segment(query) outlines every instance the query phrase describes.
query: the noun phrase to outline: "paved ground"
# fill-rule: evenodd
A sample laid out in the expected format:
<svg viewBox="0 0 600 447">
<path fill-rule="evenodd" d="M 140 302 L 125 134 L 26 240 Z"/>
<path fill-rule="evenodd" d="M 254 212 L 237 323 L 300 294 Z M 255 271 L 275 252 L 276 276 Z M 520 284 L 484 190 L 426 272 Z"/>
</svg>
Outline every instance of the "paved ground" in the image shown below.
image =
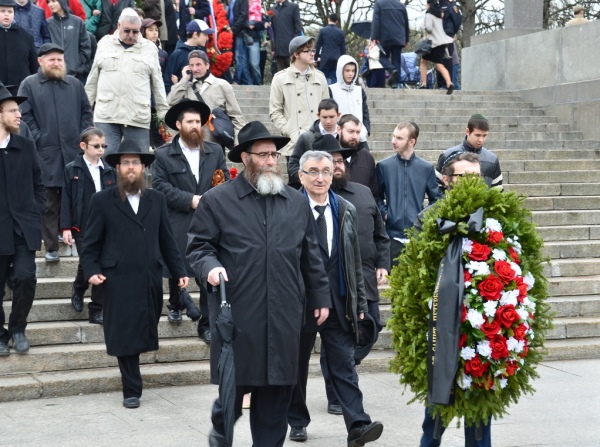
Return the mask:
<svg viewBox="0 0 600 447">
<path fill-rule="evenodd" d="M 100 394 L 4 403 L 0 404 L 0 446 L 28 447 L 115 446 L 123 447 L 152 446 L 207 446 L 207 434 L 210 428 L 210 408 L 217 391 L 217 387 L 208 385 L 145 390 L 141 408 L 128 411 L 121 406 L 121 394 L 115 392 Z M 494 422 L 492 432 L 494 447 L 550 446 L 555 447 L 596 447 L 600 445 L 600 360 L 590 360 L 547 362 L 539 368 L 541 378 L 534 384 L 538 393 L 522 399 L 503 420 Z M 420 424 L 423 410 L 418 404 L 406 405 L 410 394 L 403 395 L 396 375 L 386 373 L 362 374 L 360 381 L 365 398 L 365 407 L 373 419 L 379 419 L 386 425 L 381 440 L 368 445 L 394 447 L 417 446 L 420 438 Z M 342 417 L 329 415 L 325 411 L 324 388 L 320 377 L 309 380 L 309 406 L 314 420 L 308 429 L 309 438 L 306 447 L 345 446 L 346 435 Z M 250 446 L 251 442 L 247 413 L 237 422 L 234 446 Z M 450 428 L 444 436 L 443 446 L 452 447 L 464 446 L 462 429 Z M 288 441 L 286 447 L 303 445 Z"/>
</svg>

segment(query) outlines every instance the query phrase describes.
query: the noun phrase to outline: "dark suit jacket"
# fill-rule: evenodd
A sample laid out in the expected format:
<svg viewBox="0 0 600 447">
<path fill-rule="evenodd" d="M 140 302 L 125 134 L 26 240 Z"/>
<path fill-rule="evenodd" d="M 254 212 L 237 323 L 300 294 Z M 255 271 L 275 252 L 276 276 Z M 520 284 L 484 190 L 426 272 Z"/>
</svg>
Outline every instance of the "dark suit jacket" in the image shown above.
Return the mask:
<svg viewBox="0 0 600 447">
<path fill-rule="evenodd" d="M 410 41 L 410 32 L 407 12 L 405 5 L 398 0 L 377 0 L 374 7 L 371 29 L 371 39 L 380 41 L 381 46 L 385 48 L 392 46 L 404 46 Z"/>
<path fill-rule="evenodd" d="M 188 276 L 195 276 L 193 270 L 185 258 L 188 231 L 195 210 L 190 207 L 194 195 L 202 195 L 212 187 L 213 173 L 220 168 L 225 175 L 226 180 L 230 178 L 225 158 L 221 147 L 215 143 L 205 142 L 199 165 L 199 181 L 197 182 L 187 160 L 180 147 L 178 134 L 171 143 L 156 150 L 156 159 L 152 166 L 152 187 L 165 195 L 168 209 L 169 219 L 180 251 L 188 270 Z"/>
<path fill-rule="evenodd" d="M 117 187 L 98 192 L 92 196 L 81 261 L 86 281 L 95 274 L 103 274 L 108 279 L 102 284 L 104 296 L 104 333 L 108 355 L 127 356 L 158 349 L 158 323 L 163 306 L 162 267 L 164 263 L 176 279 L 187 275 L 168 220 L 166 201 L 162 193 L 147 188 L 141 197 L 137 215 L 133 210 L 128 200 L 122 201 Z"/>
<path fill-rule="evenodd" d="M 0 188 L 0 202 L 0 246 L 0 255 L 14 253 L 13 229 L 15 220 L 21 230 L 30 250 L 39 250 L 41 246 L 41 217 L 44 211 L 45 199 L 45 189 L 43 184 L 40 164 L 33 140 L 12 133 L 7 148 L 0 150 L 1 163 L 0 180 L 3 184 Z"/>
<path fill-rule="evenodd" d="M 336 25 L 329 24 L 321 29 L 318 36 L 315 50 L 316 52 L 315 59 L 320 58 L 319 66 L 317 67 L 321 70 L 326 69 L 336 69 L 338 60 L 340 56 L 346 54 L 346 45 L 344 32 Z"/>
</svg>

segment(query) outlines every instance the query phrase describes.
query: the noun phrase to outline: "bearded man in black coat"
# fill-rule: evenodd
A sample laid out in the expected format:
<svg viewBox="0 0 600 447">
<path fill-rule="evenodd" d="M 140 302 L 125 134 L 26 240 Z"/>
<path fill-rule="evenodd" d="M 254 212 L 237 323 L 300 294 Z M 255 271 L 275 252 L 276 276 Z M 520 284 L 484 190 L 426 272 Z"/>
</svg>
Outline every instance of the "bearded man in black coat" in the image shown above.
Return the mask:
<svg viewBox="0 0 600 447">
<path fill-rule="evenodd" d="M 14 350 L 18 353 L 26 353 L 29 349 L 29 343 L 25 334 L 28 315 L 34 299 L 36 283 L 35 251 L 41 248 L 40 218 L 43 212 L 45 198 L 40 164 L 33 141 L 18 135 L 21 116 L 19 104 L 25 101 L 27 97 L 13 97 L 3 85 L 0 89 L 0 235 L 0 312 L 0 356 L 6 356 L 10 354 L 8 343 L 12 337 Z M 12 283 L 13 294 L 12 307 L 8 323 L 8 331 L 5 327 L 5 315 L 2 303 L 5 293 L 5 285 L 10 276 Z"/>
<path fill-rule="evenodd" d="M 104 336 L 108 354 L 117 357 L 122 379 L 124 400 L 123 405 L 127 408 L 139 408 L 143 385 L 139 362 L 140 353 L 158 350 L 158 325 L 163 305 L 162 273 L 165 264 L 173 277 L 179 278 L 179 287 L 187 287 L 188 279 L 168 218 L 166 201 L 162 193 L 145 188 L 144 169 L 154 161 L 154 154 L 143 153 L 133 140 L 124 140 L 116 153 L 107 155 L 104 160 L 117 170 L 117 187 L 100 191 L 92 196 L 81 261 L 84 271 L 84 276 L 93 286 L 102 284 L 104 297 L 103 310 Z"/>
</svg>

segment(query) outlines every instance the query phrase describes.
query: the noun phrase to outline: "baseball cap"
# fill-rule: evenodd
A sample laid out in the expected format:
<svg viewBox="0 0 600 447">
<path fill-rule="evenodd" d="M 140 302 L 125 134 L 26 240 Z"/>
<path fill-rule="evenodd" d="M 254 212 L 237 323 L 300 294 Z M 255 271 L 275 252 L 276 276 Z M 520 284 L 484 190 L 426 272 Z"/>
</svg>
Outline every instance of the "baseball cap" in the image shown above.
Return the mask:
<svg viewBox="0 0 600 447">
<path fill-rule="evenodd" d="M 199 58 L 206 62 L 206 63 L 210 63 L 210 62 L 207 55 L 204 51 L 200 50 L 192 50 L 188 55 L 188 61 L 193 58 Z"/>
<path fill-rule="evenodd" d="M 207 34 L 213 34 L 214 30 L 208 27 L 208 26 L 205 21 L 199 19 L 195 19 L 191 21 L 190 21 L 186 27 L 186 32 L 189 34 L 196 32 L 201 32 Z"/>
</svg>

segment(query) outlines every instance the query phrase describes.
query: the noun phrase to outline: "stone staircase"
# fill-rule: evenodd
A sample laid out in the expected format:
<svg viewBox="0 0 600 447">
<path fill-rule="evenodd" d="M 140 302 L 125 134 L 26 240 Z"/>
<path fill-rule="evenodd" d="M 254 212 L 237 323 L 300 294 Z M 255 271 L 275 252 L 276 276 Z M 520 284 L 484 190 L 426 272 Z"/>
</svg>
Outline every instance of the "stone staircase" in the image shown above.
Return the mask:
<svg viewBox="0 0 600 447">
<path fill-rule="evenodd" d="M 416 147 L 418 155 L 434 163 L 441 151 L 462 141 L 468 117 L 475 112 L 485 113 L 492 127 L 486 146 L 499 156 L 504 175 L 506 189 L 524 194 L 546 244 L 544 250 L 553 262 L 546 267 L 551 296 L 549 300 L 556 315 L 554 328 L 548 336 L 548 359 L 600 358 L 600 233 L 600 142 L 584 140 L 580 132 L 574 132 L 566 125 L 523 102 L 519 96 L 505 93 L 471 92 L 455 92 L 451 97 L 436 91 L 372 89 L 367 91 L 372 123 L 370 146 L 377 161 L 391 155 L 390 134 L 398 122 L 408 120 L 418 122 L 421 134 Z M 28 355 L 14 355 L 0 359 L 0 401 L 18 400 L 119 390 L 121 386 L 116 359 L 106 355 L 101 327 L 87 323 L 87 309 L 79 315 L 70 305 L 70 291 L 78 259 L 69 247 L 62 246 L 60 263 L 48 266 L 39 252 L 37 261 L 38 277 L 37 295 L 31 312 L 27 331 L 32 347 Z M 181 325 L 173 325 L 166 320 L 166 294 L 165 305 L 159 328 L 161 350 L 141 355 L 142 373 L 146 387 L 209 383 L 209 348 L 197 337 L 195 324 L 185 317 Z M 236 87 L 235 92 L 247 120 L 261 120 L 273 132 L 268 113 L 269 87 Z M 394 351 L 389 349 L 392 334 L 384 330 L 374 350 L 360 367 L 360 371 L 385 371 Z M 392 312 L 390 302 L 384 297 L 381 302 L 382 320 L 387 320 Z M 315 353 L 311 366 L 311 373 L 319 374 L 318 358 Z M 10 300 L 4 303 L 6 313 L 10 312 Z"/>
</svg>

